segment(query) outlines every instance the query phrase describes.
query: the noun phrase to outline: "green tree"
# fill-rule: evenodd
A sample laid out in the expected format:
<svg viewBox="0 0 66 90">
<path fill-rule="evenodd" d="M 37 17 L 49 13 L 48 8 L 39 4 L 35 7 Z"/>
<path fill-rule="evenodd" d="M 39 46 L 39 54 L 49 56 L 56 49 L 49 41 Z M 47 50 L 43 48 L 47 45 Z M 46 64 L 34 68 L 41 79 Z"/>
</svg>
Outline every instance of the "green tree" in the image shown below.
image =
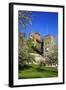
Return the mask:
<svg viewBox="0 0 66 90">
<path fill-rule="evenodd" d="M 21 33 L 19 28 L 19 43 L 18 46 L 19 44 L 18 51 L 19 64 L 19 68 L 22 67 L 27 66 L 25 65 L 29 65 L 29 63 L 33 63 L 34 59 L 34 57 L 30 55 L 29 51 L 28 53 L 27 43 L 25 31 L 24 31 Z M 31 20 L 32 12 L 28 11 L 19 11 L 18 14 L 18 19 L 19 27 L 21 26 L 23 30 L 27 30 L 25 29 L 29 26 L 27 25 L 31 25 Z"/>
<path fill-rule="evenodd" d="M 29 53 L 31 53 L 35 52 L 33 48 L 34 44 L 34 40 L 29 38 L 27 41 L 27 45 Z"/>
<path fill-rule="evenodd" d="M 19 67 L 24 67 L 25 69 L 25 66 L 30 64 L 33 63 L 34 59 L 34 57 L 29 54 L 27 48 L 23 48 L 19 49 Z"/>
<path fill-rule="evenodd" d="M 25 29 L 29 26 L 27 25 L 30 25 L 32 24 L 31 20 L 32 16 L 32 12 L 28 11 L 19 11 L 18 14 L 18 22 L 23 29 Z"/>
<path fill-rule="evenodd" d="M 34 57 L 30 55 L 29 50 L 28 50 L 26 42 L 23 37 L 25 37 L 21 35 L 21 37 L 19 39 L 19 43 L 18 52 L 19 64 L 19 68 L 27 66 L 31 63 L 33 63 L 33 61 L 35 61 Z"/>
</svg>

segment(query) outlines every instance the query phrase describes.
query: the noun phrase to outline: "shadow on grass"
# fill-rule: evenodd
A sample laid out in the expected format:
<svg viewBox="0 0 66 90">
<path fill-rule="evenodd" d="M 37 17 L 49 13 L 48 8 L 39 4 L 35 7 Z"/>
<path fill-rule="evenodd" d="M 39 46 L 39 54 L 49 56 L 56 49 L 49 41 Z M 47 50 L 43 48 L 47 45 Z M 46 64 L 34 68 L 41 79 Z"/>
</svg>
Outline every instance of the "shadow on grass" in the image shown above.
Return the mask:
<svg viewBox="0 0 66 90">
<path fill-rule="evenodd" d="M 49 70 L 42 68 L 38 67 L 35 69 L 39 72 L 52 72 L 57 73 L 59 71 L 55 70 Z"/>
<path fill-rule="evenodd" d="M 31 78 L 29 79 L 39 78 L 43 78 L 40 76 L 36 76 L 34 77 L 19 77 L 19 79 L 28 79 Z"/>
<path fill-rule="evenodd" d="M 59 71 L 55 70 L 52 70 L 40 67 L 36 66 L 38 67 L 34 67 L 30 65 L 23 65 L 25 66 L 20 66 L 19 69 L 19 71 L 23 70 L 27 70 L 30 69 L 28 70 L 32 69 L 33 71 L 42 72 L 52 72 L 57 73 Z"/>
<path fill-rule="evenodd" d="M 39 72 L 43 72 L 46 71 L 46 70 L 39 67 L 35 69 Z"/>
<path fill-rule="evenodd" d="M 19 70 L 23 70 L 32 68 L 32 66 L 28 65 L 22 65 L 24 66 L 19 66 Z"/>
</svg>

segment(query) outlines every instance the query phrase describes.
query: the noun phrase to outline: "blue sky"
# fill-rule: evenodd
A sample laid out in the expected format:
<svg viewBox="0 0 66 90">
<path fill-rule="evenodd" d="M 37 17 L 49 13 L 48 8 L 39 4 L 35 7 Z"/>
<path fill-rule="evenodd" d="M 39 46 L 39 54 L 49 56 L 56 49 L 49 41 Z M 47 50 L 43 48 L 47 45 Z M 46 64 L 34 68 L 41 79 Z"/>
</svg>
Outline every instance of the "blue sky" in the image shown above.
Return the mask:
<svg viewBox="0 0 66 90">
<path fill-rule="evenodd" d="M 58 13 L 54 12 L 38 12 L 32 11 L 32 25 L 31 25 L 28 27 L 27 28 L 25 31 L 25 32 L 28 38 L 30 30 L 34 33 L 37 32 L 39 32 L 42 38 L 46 35 L 51 34 L 49 35 L 53 35 L 57 42 L 58 32 Z M 24 31 L 22 27 L 20 25 L 19 27 L 21 32 L 23 32 Z"/>
</svg>

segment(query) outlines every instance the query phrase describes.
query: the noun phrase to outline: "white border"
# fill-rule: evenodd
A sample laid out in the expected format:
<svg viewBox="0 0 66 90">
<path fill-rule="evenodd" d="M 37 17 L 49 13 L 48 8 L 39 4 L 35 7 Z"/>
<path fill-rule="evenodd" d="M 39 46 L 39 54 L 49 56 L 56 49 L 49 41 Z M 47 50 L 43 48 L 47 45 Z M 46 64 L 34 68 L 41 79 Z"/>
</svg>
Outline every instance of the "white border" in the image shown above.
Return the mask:
<svg viewBox="0 0 66 90">
<path fill-rule="evenodd" d="M 13 11 L 14 15 L 14 27 L 13 28 L 14 32 L 13 30 L 14 36 L 14 42 L 13 43 L 14 47 L 14 51 L 13 64 L 14 69 L 13 73 L 14 81 L 14 85 L 22 85 L 37 84 L 41 84 L 46 83 L 44 84 L 49 83 L 59 83 L 60 81 L 60 84 L 63 80 L 63 47 L 62 49 L 63 45 L 63 17 L 62 19 L 63 15 L 63 10 L 64 9 L 60 8 L 55 7 L 57 8 L 53 7 L 45 7 L 33 6 L 29 6 L 25 5 L 27 6 L 21 5 L 14 5 L 14 13 Z M 18 79 L 18 10 L 22 10 L 37 11 L 42 11 L 46 12 L 44 11 L 49 12 L 58 12 L 58 64 L 59 62 L 58 69 L 58 77 L 48 78 L 44 78 L 38 79 L 40 78 L 36 79 Z"/>
</svg>

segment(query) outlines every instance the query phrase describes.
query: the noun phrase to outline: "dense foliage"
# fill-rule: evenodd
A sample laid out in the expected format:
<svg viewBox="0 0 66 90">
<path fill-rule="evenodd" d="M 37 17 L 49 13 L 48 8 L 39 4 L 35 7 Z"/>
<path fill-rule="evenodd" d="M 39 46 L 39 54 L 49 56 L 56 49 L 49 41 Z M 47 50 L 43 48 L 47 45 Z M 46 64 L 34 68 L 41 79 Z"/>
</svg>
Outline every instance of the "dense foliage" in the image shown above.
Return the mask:
<svg viewBox="0 0 66 90">
<path fill-rule="evenodd" d="M 55 46 L 54 49 L 53 49 L 47 54 L 45 58 L 46 58 L 46 59 L 45 63 L 49 65 L 53 65 L 51 64 L 56 65 L 57 64 L 58 66 L 58 50 Z"/>
<path fill-rule="evenodd" d="M 19 53 L 18 52 L 19 57 L 18 55 L 19 61 L 19 68 L 23 67 L 31 63 L 33 63 L 33 61 L 35 61 L 34 57 L 30 55 L 29 51 L 29 47 L 28 49 L 26 42 L 27 44 L 27 42 L 22 34 L 19 38 L 19 49 L 18 47 Z"/>
</svg>

